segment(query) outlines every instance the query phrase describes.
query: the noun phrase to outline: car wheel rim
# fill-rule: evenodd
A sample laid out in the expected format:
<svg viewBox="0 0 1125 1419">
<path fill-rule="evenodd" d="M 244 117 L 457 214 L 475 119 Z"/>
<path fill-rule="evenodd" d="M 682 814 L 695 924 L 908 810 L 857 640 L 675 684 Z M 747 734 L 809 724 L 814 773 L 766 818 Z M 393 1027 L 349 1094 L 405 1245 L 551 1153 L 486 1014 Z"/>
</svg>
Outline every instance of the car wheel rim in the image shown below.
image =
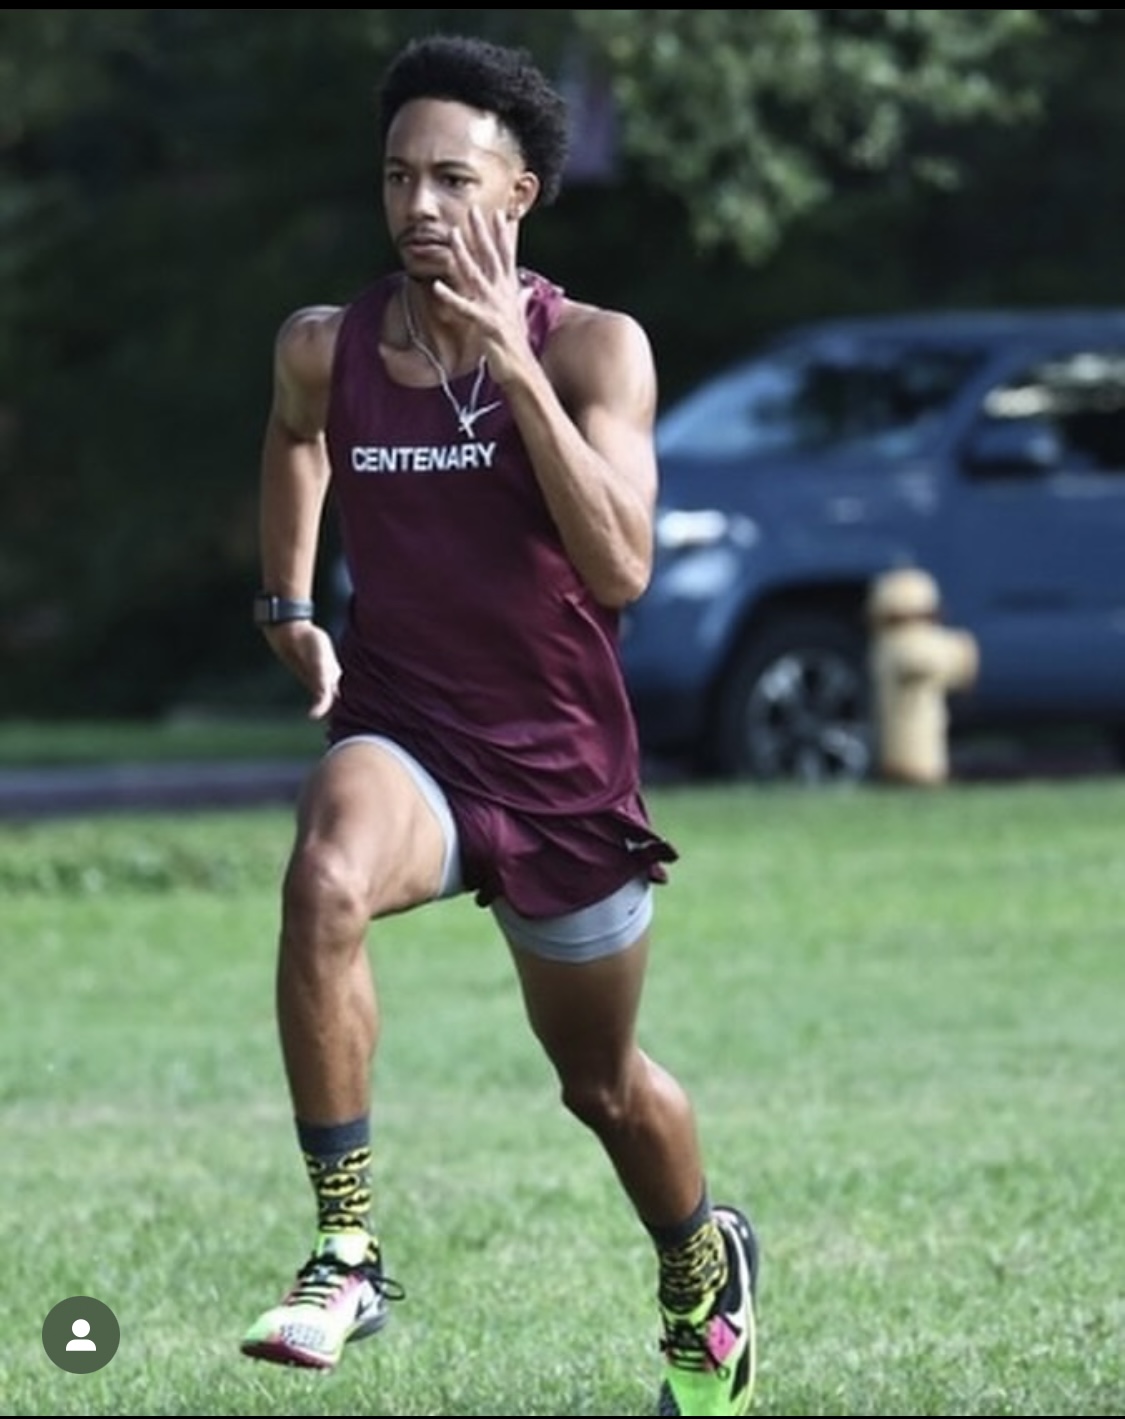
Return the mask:
<svg viewBox="0 0 1125 1419">
<path fill-rule="evenodd" d="M 744 723 L 744 743 L 747 762 L 753 776 L 764 779 L 790 779 L 801 782 L 856 781 L 868 776 L 871 762 L 871 737 L 865 714 L 863 686 L 853 665 L 838 656 L 814 651 L 788 653 L 772 663 L 757 680 L 748 699 Z"/>
</svg>

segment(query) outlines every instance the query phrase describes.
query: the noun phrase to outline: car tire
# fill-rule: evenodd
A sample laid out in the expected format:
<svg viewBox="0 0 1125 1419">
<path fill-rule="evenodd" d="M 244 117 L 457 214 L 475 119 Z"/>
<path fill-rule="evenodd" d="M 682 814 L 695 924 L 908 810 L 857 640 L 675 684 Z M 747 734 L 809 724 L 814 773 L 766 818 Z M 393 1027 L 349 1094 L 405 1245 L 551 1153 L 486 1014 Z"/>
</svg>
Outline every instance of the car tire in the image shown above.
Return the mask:
<svg viewBox="0 0 1125 1419">
<path fill-rule="evenodd" d="M 745 641 L 732 662 L 718 694 L 712 732 L 704 751 L 714 773 L 721 778 L 804 784 L 863 782 L 872 776 L 873 748 L 866 637 L 859 622 L 826 612 L 791 611 L 775 617 Z"/>
</svg>

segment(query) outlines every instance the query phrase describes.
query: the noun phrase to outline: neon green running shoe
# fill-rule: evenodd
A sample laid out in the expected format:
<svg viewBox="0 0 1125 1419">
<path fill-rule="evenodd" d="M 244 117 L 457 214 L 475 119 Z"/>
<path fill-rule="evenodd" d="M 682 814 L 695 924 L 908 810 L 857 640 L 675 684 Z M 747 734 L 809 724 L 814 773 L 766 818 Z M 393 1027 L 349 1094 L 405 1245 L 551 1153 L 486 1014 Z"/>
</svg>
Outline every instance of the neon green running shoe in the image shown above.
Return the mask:
<svg viewBox="0 0 1125 1419">
<path fill-rule="evenodd" d="M 402 1287 L 384 1276 L 378 1246 L 365 1234 L 341 1234 L 321 1233 L 314 1251 L 280 1304 L 265 1312 L 244 1336 L 240 1348 L 249 1357 L 292 1366 L 325 1370 L 335 1368 L 347 1343 L 379 1332 L 389 1317 L 388 1302 L 404 1298 Z"/>
<path fill-rule="evenodd" d="M 723 1290 L 707 1305 L 686 1316 L 663 1310 L 664 1332 L 660 1347 L 666 1359 L 666 1373 L 659 1392 L 657 1413 L 661 1416 L 745 1416 L 749 1411 L 755 1383 L 756 1359 L 755 1306 L 759 1250 L 754 1232 L 747 1218 L 734 1207 L 715 1206 L 715 1218 L 726 1244 L 729 1276 Z"/>
</svg>

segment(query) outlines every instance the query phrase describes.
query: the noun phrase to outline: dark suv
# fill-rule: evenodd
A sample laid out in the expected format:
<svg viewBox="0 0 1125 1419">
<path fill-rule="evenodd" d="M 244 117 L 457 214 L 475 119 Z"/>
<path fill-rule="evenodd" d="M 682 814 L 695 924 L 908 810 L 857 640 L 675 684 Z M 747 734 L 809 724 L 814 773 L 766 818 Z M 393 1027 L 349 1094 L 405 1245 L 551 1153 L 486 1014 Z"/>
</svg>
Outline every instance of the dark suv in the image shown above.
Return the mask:
<svg viewBox="0 0 1125 1419">
<path fill-rule="evenodd" d="M 626 617 L 621 651 L 644 746 L 653 753 L 687 756 L 697 768 L 727 778 L 816 781 L 865 779 L 873 771 L 864 604 L 874 578 L 899 565 L 917 565 L 937 579 L 944 623 L 972 633 L 980 649 L 979 675 L 971 688 L 949 695 L 951 734 L 972 728 L 1011 732 L 1054 725 L 1105 729 L 1116 743 L 1125 728 L 1125 310 L 953 311 L 836 320 L 797 328 L 705 384 L 662 414 L 656 431 L 661 480 L 656 562 L 651 586 Z"/>
</svg>

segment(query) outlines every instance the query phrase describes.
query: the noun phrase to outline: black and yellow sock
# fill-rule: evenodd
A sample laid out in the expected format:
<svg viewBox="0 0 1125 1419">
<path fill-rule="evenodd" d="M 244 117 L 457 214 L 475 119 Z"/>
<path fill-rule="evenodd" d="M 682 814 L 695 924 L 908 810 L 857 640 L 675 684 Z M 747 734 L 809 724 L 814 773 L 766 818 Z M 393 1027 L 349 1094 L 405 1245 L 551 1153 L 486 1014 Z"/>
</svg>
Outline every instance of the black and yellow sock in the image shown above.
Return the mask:
<svg viewBox="0 0 1125 1419">
<path fill-rule="evenodd" d="M 296 1124 L 299 1144 L 316 1198 L 319 1231 L 323 1233 L 365 1232 L 372 1236 L 371 1219 L 372 1204 L 370 1126 L 366 1116 L 344 1124 L 324 1125 Z"/>
<path fill-rule="evenodd" d="M 698 1206 L 682 1223 L 669 1227 L 648 1227 L 656 1248 L 659 1268 L 658 1299 L 664 1309 L 682 1315 L 689 1314 L 720 1291 L 726 1283 L 728 1266 L 725 1242 L 713 1216 L 709 1197 L 705 1192 Z"/>
</svg>

